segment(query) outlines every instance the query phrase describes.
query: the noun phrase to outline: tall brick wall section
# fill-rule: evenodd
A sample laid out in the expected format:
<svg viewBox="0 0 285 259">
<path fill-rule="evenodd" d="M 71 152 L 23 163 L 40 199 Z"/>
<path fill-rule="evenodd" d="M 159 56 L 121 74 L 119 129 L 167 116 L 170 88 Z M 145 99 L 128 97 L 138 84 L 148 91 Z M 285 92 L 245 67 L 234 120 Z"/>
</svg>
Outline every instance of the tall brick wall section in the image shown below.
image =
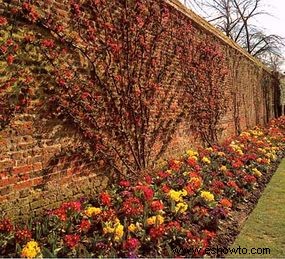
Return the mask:
<svg viewBox="0 0 285 259">
<path fill-rule="evenodd" d="M 269 119 L 275 117 L 274 104 L 274 98 L 278 87 L 278 83 L 269 68 L 265 67 L 262 63 L 253 57 L 237 44 L 224 35 L 223 33 L 214 27 L 202 18 L 183 5 L 177 0 L 166 0 L 173 9 L 178 10 L 188 17 L 191 23 L 200 33 L 199 37 L 204 38 L 209 35 L 213 42 L 217 42 L 222 47 L 229 71 L 229 78 L 228 82 L 230 91 L 227 93 L 229 104 L 229 108 L 227 113 L 221 121 L 221 125 L 223 129 L 219 136 L 219 140 L 222 141 L 226 138 L 238 134 L 242 130 L 253 127 L 257 125 L 265 125 Z M 171 145 L 166 155 L 168 158 L 184 152 L 188 147 L 195 146 L 200 142 L 191 133 L 188 129 L 187 122 L 181 126 L 173 140 Z"/>
<path fill-rule="evenodd" d="M 0 211 L 10 217 L 24 217 L 32 214 L 37 215 L 46 209 L 58 206 L 61 202 L 67 199 L 76 199 L 93 194 L 106 186 L 108 181 L 106 170 L 84 157 L 81 153 L 84 144 L 79 135 L 72 127 L 72 125 L 65 125 L 59 121 L 55 120 L 52 121 L 38 118 L 37 114 L 32 112 L 28 114 L 17 115 L 8 127 L 0 133 Z M 79 148 L 78 153 L 69 154 L 65 154 L 65 150 L 71 145 Z"/>
<path fill-rule="evenodd" d="M 13 120 L 10 125 L 0 132 L 0 212 L 14 218 L 21 217 L 32 213 L 36 215 L 45 209 L 54 207 L 66 199 L 77 199 L 85 195 L 91 195 L 106 186 L 108 182 L 108 171 L 101 166 L 77 154 L 64 154 L 70 145 L 78 147 L 79 154 L 84 146 L 84 141 L 72 125 L 66 125 L 56 120 L 46 120 L 39 117 L 36 109 L 32 109 L 25 114 L 17 115 Z M 257 125 L 264 125 L 270 118 L 274 117 L 274 107 L 275 81 L 269 70 L 205 21 L 183 6 L 176 0 L 168 0 L 170 8 L 181 11 L 189 18 L 189 22 L 198 29 L 202 38 L 208 35 L 222 46 L 230 72 L 229 80 L 230 90 L 227 94 L 229 100 L 230 108 L 227 114 L 220 123 L 224 129 L 219 136 L 221 140 L 228 136 L 234 135 L 243 129 Z M 178 130 L 165 156 L 170 157 L 177 156 L 188 148 L 198 144 L 199 140 L 195 139 L 189 130 L 186 121 Z M 58 0 L 58 13 L 64 5 L 64 1 Z"/>
</svg>

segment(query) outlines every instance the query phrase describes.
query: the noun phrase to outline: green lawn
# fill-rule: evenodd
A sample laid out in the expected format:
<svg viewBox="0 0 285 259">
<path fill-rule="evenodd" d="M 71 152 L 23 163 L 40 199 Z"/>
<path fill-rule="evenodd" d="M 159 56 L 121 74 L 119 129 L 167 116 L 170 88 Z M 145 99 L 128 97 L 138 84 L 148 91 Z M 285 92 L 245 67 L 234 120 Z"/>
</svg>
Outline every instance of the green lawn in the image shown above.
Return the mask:
<svg viewBox="0 0 285 259">
<path fill-rule="evenodd" d="M 268 185 L 259 201 L 257 206 L 247 220 L 240 234 L 233 245 L 232 248 L 242 247 L 251 249 L 252 248 L 270 248 L 270 254 L 264 255 L 243 255 L 243 257 L 257 257 L 261 258 L 268 257 L 285 257 L 285 160 L 284 158 L 277 171 Z"/>
</svg>

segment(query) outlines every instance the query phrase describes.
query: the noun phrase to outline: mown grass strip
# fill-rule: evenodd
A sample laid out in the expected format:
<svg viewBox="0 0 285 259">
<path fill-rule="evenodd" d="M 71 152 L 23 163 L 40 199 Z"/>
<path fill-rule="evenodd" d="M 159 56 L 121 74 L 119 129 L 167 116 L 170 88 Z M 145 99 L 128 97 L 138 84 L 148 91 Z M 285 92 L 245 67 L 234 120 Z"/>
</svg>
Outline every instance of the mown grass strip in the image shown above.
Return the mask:
<svg viewBox="0 0 285 259">
<path fill-rule="evenodd" d="M 257 257 L 261 258 L 276 257 L 285 257 L 285 159 L 283 159 L 277 171 L 272 178 L 265 190 L 256 207 L 247 220 L 241 232 L 232 247 L 233 248 L 247 248 L 250 253 L 251 248 L 270 248 L 270 254 L 250 254 L 235 254 L 234 257 Z M 258 252 L 257 250 L 253 250 L 253 252 Z M 261 253 L 261 249 L 258 250 Z"/>
</svg>

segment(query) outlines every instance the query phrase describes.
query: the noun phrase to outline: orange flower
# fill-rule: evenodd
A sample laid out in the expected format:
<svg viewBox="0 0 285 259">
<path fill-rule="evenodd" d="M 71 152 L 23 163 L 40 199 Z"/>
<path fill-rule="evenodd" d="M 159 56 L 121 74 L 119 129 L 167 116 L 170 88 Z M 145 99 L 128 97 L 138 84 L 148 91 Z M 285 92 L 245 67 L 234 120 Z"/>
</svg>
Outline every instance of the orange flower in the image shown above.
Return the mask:
<svg viewBox="0 0 285 259">
<path fill-rule="evenodd" d="M 231 208 L 232 206 L 232 202 L 228 199 L 224 198 L 220 200 L 220 204 L 224 207 L 226 207 Z"/>
</svg>

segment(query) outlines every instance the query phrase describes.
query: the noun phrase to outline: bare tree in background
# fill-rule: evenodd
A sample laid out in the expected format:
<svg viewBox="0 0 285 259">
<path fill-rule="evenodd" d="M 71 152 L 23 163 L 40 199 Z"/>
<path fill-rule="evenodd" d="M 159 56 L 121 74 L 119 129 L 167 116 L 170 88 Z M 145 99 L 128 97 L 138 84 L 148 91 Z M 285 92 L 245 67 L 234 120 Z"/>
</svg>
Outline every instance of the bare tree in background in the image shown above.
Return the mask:
<svg viewBox="0 0 285 259">
<path fill-rule="evenodd" d="M 281 58 L 281 49 L 284 45 L 283 38 L 277 35 L 273 34 L 268 35 L 264 33 L 262 29 L 256 26 L 256 22 L 255 17 L 262 15 L 270 15 L 264 11 L 262 6 L 263 0 L 184 0 L 184 4 L 191 8 L 202 16 L 208 21 L 224 32 L 227 36 L 236 42 L 249 52 L 252 55 L 271 65 L 271 61 Z"/>
</svg>

